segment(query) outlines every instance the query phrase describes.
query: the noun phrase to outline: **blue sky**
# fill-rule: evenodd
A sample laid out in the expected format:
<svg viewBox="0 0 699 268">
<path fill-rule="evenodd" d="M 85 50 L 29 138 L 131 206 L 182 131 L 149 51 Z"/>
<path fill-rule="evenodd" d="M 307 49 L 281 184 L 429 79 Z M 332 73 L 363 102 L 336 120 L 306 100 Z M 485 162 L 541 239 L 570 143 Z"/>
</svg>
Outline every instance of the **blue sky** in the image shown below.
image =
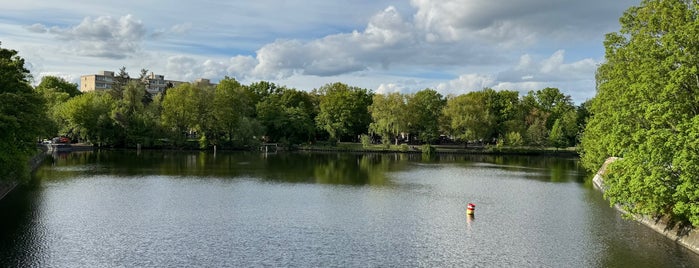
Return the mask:
<svg viewBox="0 0 699 268">
<path fill-rule="evenodd" d="M 282 0 L 234 1 L 190 0 L 170 1 L 98 1 L 82 0 L 70 1 L 38 0 L 26 1 L 0 0 L 0 41 L 3 47 L 18 50 L 37 80 L 46 75 L 55 75 L 77 83 L 81 75 L 107 70 L 117 71 L 123 65 L 134 76 L 144 68 L 173 80 L 190 81 L 201 77 L 217 81 L 226 76 L 233 77 L 245 84 L 263 80 L 303 90 L 310 90 L 336 81 L 382 93 L 395 92 L 411 93 L 426 88 L 436 89 L 444 95 L 465 93 L 489 87 L 499 90 L 516 90 L 524 93 L 546 87 L 556 87 L 579 103 L 595 95 L 595 69 L 604 59 L 603 38 L 606 33 L 618 30 L 618 19 L 628 7 L 639 4 L 641 0 L 522 0 L 514 1 L 492 0 L 407 0 L 403 1 L 333 0 Z"/>
</svg>

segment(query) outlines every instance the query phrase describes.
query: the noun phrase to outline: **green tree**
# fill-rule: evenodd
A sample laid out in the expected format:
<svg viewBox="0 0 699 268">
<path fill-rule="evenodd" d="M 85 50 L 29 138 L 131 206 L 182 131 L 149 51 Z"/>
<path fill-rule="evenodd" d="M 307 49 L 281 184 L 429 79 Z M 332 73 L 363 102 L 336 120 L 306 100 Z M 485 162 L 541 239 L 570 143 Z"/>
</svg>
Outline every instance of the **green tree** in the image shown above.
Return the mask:
<svg viewBox="0 0 699 268">
<path fill-rule="evenodd" d="M 693 37 L 699 36 L 699 3 L 695 1 L 667 0 L 643 0 L 639 6 L 629 8 L 620 19 L 621 27 L 619 32 L 607 34 L 604 42 L 606 62 L 597 69 L 597 95 L 591 102 L 589 110 L 592 115 L 587 123 L 582 139 L 582 161 L 586 168 L 596 171 L 607 157 L 616 156 L 623 158 L 611 165 L 605 179 L 608 188 L 605 194 L 611 203 L 620 205 L 629 212 L 650 215 L 669 215 L 675 219 L 690 222 L 695 226 L 699 226 L 699 172 L 697 168 L 699 149 L 697 142 L 699 127 L 699 40 Z"/>
<path fill-rule="evenodd" d="M 280 94 L 282 89 L 275 84 L 267 81 L 260 81 L 251 84 L 247 86 L 253 106 L 261 102 L 266 98 L 271 95 L 275 95 Z"/>
<path fill-rule="evenodd" d="M 567 144 L 565 135 L 563 127 L 563 124 L 561 119 L 557 119 L 559 120 L 556 120 L 551 130 L 548 138 L 549 140 L 549 144 L 557 148 L 562 148 L 566 146 Z"/>
<path fill-rule="evenodd" d="M 197 113 L 199 104 L 198 103 L 199 98 L 197 94 L 197 88 L 188 83 L 184 83 L 168 90 L 162 102 L 162 117 L 161 115 L 162 124 L 171 134 L 171 136 L 177 145 L 183 145 L 187 138 L 189 133 L 193 131 L 196 127 L 199 116 Z"/>
<path fill-rule="evenodd" d="M 449 133 L 462 141 L 466 141 L 484 140 L 491 136 L 494 131 L 495 119 L 486 106 L 486 92 L 482 91 L 476 91 L 448 99 L 443 114 L 449 123 Z"/>
<path fill-rule="evenodd" d="M 267 136 L 271 141 L 282 142 L 288 145 L 292 145 L 301 143 L 311 141 L 315 132 L 315 124 L 313 118 L 313 104 L 310 94 L 293 89 L 280 88 L 282 89 L 264 98 L 261 102 L 257 104 L 257 111 L 258 119 L 263 126 L 265 126 Z"/>
<path fill-rule="evenodd" d="M 68 100 L 64 105 L 60 106 L 59 115 L 64 121 L 60 132 L 82 140 L 100 145 L 112 145 L 118 142 L 119 131 L 116 130 L 118 127 L 112 118 L 111 113 L 117 107 L 117 102 L 108 94 L 95 91 L 82 94 Z"/>
<path fill-rule="evenodd" d="M 150 102 L 144 103 L 144 99 L 147 94 L 144 84 L 136 80 L 131 80 L 123 87 L 122 94 L 122 99 L 117 101 L 117 107 L 112 112 L 112 116 L 119 129 L 119 138 L 117 145 L 130 147 L 134 147 L 138 144 L 149 146 L 153 143 L 155 139 L 154 134 L 157 129 L 157 123 L 158 119 L 155 114 L 146 112 L 146 108 Z"/>
<path fill-rule="evenodd" d="M 59 112 L 67 100 L 82 93 L 77 88 L 77 84 L 67 82 L 64 79 L 52 76 L 46 76 L 42 78 L 41 83 L 36 87 L 36 91 L 43 97 L 46 107 L 46 115 L 50 122 L 46 125 L 47 136 L 53 136 L 59 134 L 59 126 L 65 125 L 65 120 L 60 116 Z"/>
<path fill-rule="evenodd" d="M 123 94 L 124 88 L 130 80 L 130 76 L 129 75 L 127 71 L 126 73 L 126 68 L 122 66 L 119 70 L 119 72 L 115 75 L 113 83 L 111 88 L 108 92 L 111 94 L 114 99 L 119 100 L 123 98 Z"/>
<path fill-rule="evenodd" d="M 74 97 L 81 94 L 76 83 L 71 83 L 62 78 L 54 76 L 43 76 L 40 83 L 36 88 L 40 92 L 44 92 L 48 90 L 51 90 L 55 92 L 60 92 L 67 93 L 70 97 Z"/>
<path fill-rule="evenodd" d="M 490 114 L 493 115 L 494 121 L 492 136 L 486 138 L 490 140 L 504 137 L 511 132 L 524 133 L 526 129 L 525 127 L 523 111 L 521 105 L 518 92 L 506 90 L 496 91 L 487 87 L 484 91 L 486 95 L 486 106 Z"/>
<path fill-rule="evenodd" d="M 373 93 L 367 90 L 356 87 L 351 87 L 345 84 L 339 83 L 325 85 L 318 90 L 320 96 L 319 113 L 316 119 L 317 126 L 327 132 L 332 140 L 339 140 L 345 137 L 351 137 L 355 139 L 361 134 L 367 133 L 368 128 L 371 121 L 371 117 L 368 111 L 368 106 L 371 105 Z"/>
<path fill-rule="evenodd" d="M 226 77 L 218 83 L 214 92 L 212 112 L 213 119 L 215 123 L 213 128 L 220 134 L 215 140 L 221 140 L 226 144 L 232 146 L 243 146 L 242 140 L 247 139 L 240 135 L 244 134 L 239 131 L 243 122 L 244 118 L 253 116 L 255 112 L 254 104 L 247 88 L 233 78 Z M 252 136 L 258 136 L 262 133 L 253 133 Z"/>
<path fill-rule="evenodd" d="M 30 73 L 25 67 L 24 59 L 18 56 L 18 51 L 0 47 L 0 130 L 0 175 L 0 179 L 24 179 L 28 177 L 27 162 L 30 156 L 36 153 L 36 141 L 45 131 L 44 127 L 47 123 L 45 105 L 41 96 L 29 85 Z"/>
<path fill-rule="evenodd" d="M 398 145 L 398 135 L 408 130 L 408 123 L 406 114 L 407 110 L 404 96 L 399 93 L 391 93 L 386 95 L 382 94 L 377 94 L 373 96 L 373 102 L 368 108 L 373 121 L 369 126 L 369 131 L 379 135 L 387 139 L 392 136 L 395 141 L 395 145 Z"/>
<path fill-rule="evenodd" d="M 407 97 L 407 105 L 406 110 L 402 113 L 409 115 L 405 119 L 408 123 L 410 132 L 417 134 L 418 139 L 424 142 L 433 143 L 439 139 L 440 135 L 439 118 L 441 117 L 443 108 L 446 104 L 446 99 L 436 91 L 432 89 L 425 89 Z"/>
</svg>

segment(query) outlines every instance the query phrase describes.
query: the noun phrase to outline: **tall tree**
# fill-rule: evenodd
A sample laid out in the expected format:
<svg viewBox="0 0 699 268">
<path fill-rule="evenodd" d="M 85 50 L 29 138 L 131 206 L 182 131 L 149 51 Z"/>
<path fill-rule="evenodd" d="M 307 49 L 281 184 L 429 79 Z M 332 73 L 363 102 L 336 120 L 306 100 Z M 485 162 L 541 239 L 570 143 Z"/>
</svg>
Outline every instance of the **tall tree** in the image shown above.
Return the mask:
<svg viewBox="0 0 699 268">
<path fill-rule="evenodd" d="M 339 83 L 325 85 L 318 90 L 320 94 L 319 113 L 315 120 L 318 127 L 328 132 L 330 138 L 338 141 L 344 137 L 351 137 L 356 139 L 359 134 L 367 133 L 368 128 L 371 121 L 371 117 L 368 111 L 368 106 L 371 105 L 373 93 L 367 90 L 356 87 L 351 87 L 345 84 Z"/>
<path fill-rule="evenodd" d="M 29 85 L 30 72 L 25 67 L 25 63 L 16 50 L 7 49 L 0 47 L 0 130 L 0 175 L 0 179 L 24 179 L 28 177 L 27 166 L 27 161 L 30 156 L 35 153 L 36 141 L 46 131 L 43 127 L 47 124 L 45 104 L 42 97 Z"/>
<path fill-rule="evenodd" d="M 443 109 L 446 104 L 446 99 L 436 91 L 432 89 L 424 89 L 408 97 L 406 110 L 404 113 L 409 115 L 406 119 L 409 126 L 410 132 L 417 134 L 418 139 L 424 142 L 431 143 L 435 142 L 440 138 L 439 121 Z"/>
<path fill-rule="evenodd" d="M 266 134 L 271 141 L 281 142 L 287 145 L 292 145 L 310 141 L 313 137 L 315 132 L 315 127 L 313 113 L 313 104 L 310 94 L 293 89 L 282 88 L 279 92 L 271 94 L 257 104 L 257 114 L 259 120 L 266 130 Z"/>
<path fill-rule="evenodd" d="M 673 0 L 643 0 L 639 6 L 629 8 L 620 19 L 621 27 L 619 32 L 607 34 L 604 42 L 606 62 L 597 69 L 597 94 L 589 106 L 591 115 L 582 138 L 582 162 L 590 170 L 597 170 L 608 156 L 623 157 L 610 166 L 604 182 L 608 185 L 606 195 L 612 203 L 619 204 L 629 212 L 650 215 L 669 215 L 675 219 L 690 222 L 695 226 L 699 226 L 699 170 L 696 164 L 699 160 L 699 67 L 699 28 L 699 5 L 698 1 Z"/>
<path fill-rule="evenodd" d="M 163 126 L 171 132 L 171 136 L 178 145 L 183 145 L 189 132 L 195 129 L 197 124 L 198 114 L 197 116 L 198 104 L 197 89 L 192 85 L 188 83 L 184 83 L 168 90 L 162 102 L 162 116 L 161 118 Z"/>
<path fill-rule="evenodd" d="M 115 75 L 113 83 L 111 88 L 109 91 L 113 98 L 117 100 L 119 100 L 123 98 L 123 92 L 124 88 L 130 80 L 130 76 L 129 75 L 127 71 L 126 73 L 126 67 L 122 66 L 119 70 L 119 72 Z"/>
<path fill-rule="evenodd" d="M 252 102 L 251 94 L 248 94 L 248 89 L 233 78 L 226 77 L 218 83 L 214 92 L 212 115 L 215 121 L 215 130 L 221 134 L 217 139 L 232 145 L 236 142 L 238 146 L 244 138 L 240 136 L 239 130 L 244 118 L 253 116 L 255 113 L 255 108 Z M 256 133 L 252 135 L 260 135 L 260 133 Z"/>
<path fill-rule="evenodd" d="M 491 136 L 494 131 L 495 119 L 494 117 L 486 106 L 486 92 L 482 91 L 475 91 L 448 99 L 443 114 L 449 123 L 449 132 L 458 139 L 465 142 L 477 140 L 482 140 L 487 141 L 486 139 Z"/>
<path fill-rule="evenodd" d="M 392 137 L 397 146 L 399 140 L 398 135 L 404 132 L 408 131 L 408 123 L 406 114 L 407 110 L 405 99 L 403 95 L 399 93 L 391 93 L 386 95 L 382 94 L 377 94 L 373 96 L 373 102 L 368 108 L 373 121 L 369 126 L 370 132 L 380 135 L 387 141 Z"/>
<path fill-rule="evenodd" d="M 60 107 L 59 115 L 64 121 L 60 132 L 85 141 L 100 145 L 113 145 L 117 143 L 121 132 L 117 130 L 118 127 L 112 118 L 112 113 L 117 106 L 117 102 L 108 93 L 92 91 L 67 100 L 65 104 Z"/>
<path fill-rule="evenodd" d="M 483 90 L 486 96 L 486 106 L 491 115 L 495 118 L 492 135 L 489 139 L 499 138 L 503 138 L 506 134 L 514 132 L 521 134 L 525 131 L 524 117 L 523 112 L 519 98 L 519 93 L 515 91 L 504 90 L 498 91 L 488 88 Z"/>
<path fill-rule="evenodd" d="M 50 90 L 57 92 L 61 92 L 66 93 L 71 97 L 81 94 L 76 83 L 71 83 L 62 78 L 54 76 L 43 76 L 40 83 L 36 88 L 40 92 L 44 92 Z"/>
<path fill-rule="evenodd" d="M 122 94 L 123 98 L 117 102 L 117 106 L 112 115 L 116 124 L 123 130 L 122 139 L 119 143 L 130 147 L 134 147 L 138 144 L 148 145 L 153 141 L 152 131 L 155 127 L 155 119 L 147 116 L 144 112 L 146 106 L 143 102 L 144 97 L 147 93 L 145 90 L 145 85 L 139 81 L 131 80 L 123 88 Z"/>
</svg>

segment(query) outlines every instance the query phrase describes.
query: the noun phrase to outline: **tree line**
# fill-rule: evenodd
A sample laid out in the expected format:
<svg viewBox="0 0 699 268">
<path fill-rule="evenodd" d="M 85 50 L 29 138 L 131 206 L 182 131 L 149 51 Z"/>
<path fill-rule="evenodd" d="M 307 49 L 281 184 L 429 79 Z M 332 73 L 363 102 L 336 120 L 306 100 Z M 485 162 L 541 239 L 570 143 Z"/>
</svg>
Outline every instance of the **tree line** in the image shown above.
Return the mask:
<svg viewBox="0 0 699 268">
<path fill-rule="evenodd" d="M 112 89 L 105 91 L 77 92 L 77 86 L 60 78 L 48 76 L 43 78 L 36 90 L 48 102 L 48 116 L 54 133 L 104 146 L 134 147 L 138 144 L 147 147 L 212 147 L 236 149 L 255 148 L 261 142 L 274 142 L 289 146 L 320 142 L 359 141 L 363 135 L 378 143 L 390 144 L 406 143 L 415 144 L 460 143 L 477 142 L 481 144 L 516 146 L 545 146 L 564 147 L 575 146 L 587 113 L 584 105 L 575 106 L 570 98 L 555 88 L 545 88 L 520 97 L 517 91 L 485 89 L 456 96 L 443 96 L 433 89 L 425 89 L 412 94 L 395 93 L 377 94 L 369 90 L 340 83 L 327 84 L 311 91 L 296 90 L 265 81 L 244 85 L 229 76 L 216 85 L 185 83 L 151 96 L 138 78 L 115 83 Z"/>
</svg>

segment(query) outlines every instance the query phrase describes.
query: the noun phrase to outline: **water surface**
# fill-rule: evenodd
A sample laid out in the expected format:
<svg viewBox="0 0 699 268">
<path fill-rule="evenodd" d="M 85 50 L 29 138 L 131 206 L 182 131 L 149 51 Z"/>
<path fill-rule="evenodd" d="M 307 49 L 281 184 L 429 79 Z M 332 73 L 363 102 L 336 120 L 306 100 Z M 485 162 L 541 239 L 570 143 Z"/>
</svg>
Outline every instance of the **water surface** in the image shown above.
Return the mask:
<svg viewBox="0 0 699 268">
<path fill-rule="evenodd" d="M 699 257 L 640 224 L 622 219 L 586 181 L 588 176 L 579 167 L 576 159 L 504 156 L 446 156 L 425 160 L 419 155 L 385 154 L 292 154 L 153 152 L 102 151 L 53 156 L 39 170 L 33 183 L 14 192 L 0 202 L 0 266 L 45 267 L 375 267 L 699 267 Z M 476 215 L 471 219 L 464 213 L 468 202 L 476 203 Z"/>
</svg>

